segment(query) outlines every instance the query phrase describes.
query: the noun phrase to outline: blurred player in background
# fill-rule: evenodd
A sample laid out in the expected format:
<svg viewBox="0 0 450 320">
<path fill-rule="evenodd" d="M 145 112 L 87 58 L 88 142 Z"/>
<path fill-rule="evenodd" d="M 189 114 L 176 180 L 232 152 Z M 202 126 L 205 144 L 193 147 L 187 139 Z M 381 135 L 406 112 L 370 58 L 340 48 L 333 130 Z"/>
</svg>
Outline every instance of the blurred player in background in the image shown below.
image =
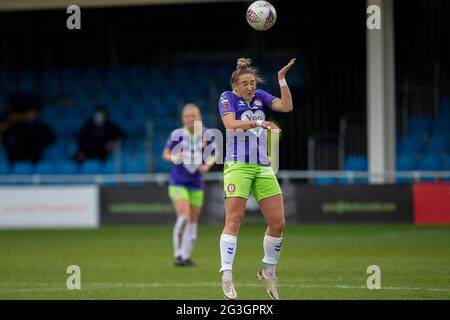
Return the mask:
<svg viewBox="0 0 450 320">
<path fill-rule="evenodd" d="M 220 238 L 221 265 L 223 293 L 227 299 L 237 299 L 237 294 L 234 287 L 232 275 L 232 268 L 237 246 L 237 237 L 244 214 L 247 200 L 251 191 L 259 204 L 268 226 L 263 241 L 264 255 L 262 268 L 257 274 L 258 278 L 265 284 L 270 297 L 275 300 L 279 299 L 276 287 L 275 269 L 281 252 L 283 231 L 285 223 L 282 193 L 274 172 L 270 164 L 270 156 L 268 150 L 268 141 L 266 129 L 281 131 L 274 123 L 266 121 L 265 111 L 269 108 L 278 112 L 289 112 L 293 110 L 293 104 L 291 94 L 285 79 L 285 75 L 295 62 L 294 58 L 283 68 L 278 73 L 281 95 L 281 99 L 277 98 L 262 90 L 256 88 L 257 83 L 262 81 L 257 69 L 251 67 L 251 59 L 239 58 L 237 62 L 237 69 L 232 73 L 231 80 L 232 91 L 226 91 L 221 95 L 218 106 L 224 125 L 227 130 L 226 153 L 224 169 L 224 190 L 226 218 L 224 228 Z M 256 144 L 246 143 L 245 140 L 251 133 L 256 137 Z M 227 133 L 240 130 L 246 134 L 236 137 Z M 239 139 L 244 139 L 243 143 L 239 144 Z"/>
<path fill-rule="evenodd" d="M 201 123 L 201 114 L 199 108 L 194 104 L 186 104 L 182 111 L 182 118 L 183 128 L 178 128 L 172 132 L 166 144 L 163 154 L 165 160 L 176 164 L 170 173 L 169 194 L 176 212 L 177 218 L 173 230 L 174 266 L 193 266 L 191 256 L 197 236 L 197 223 L 202 210 L 204 194 L 204 184 L 202 175 L 209 171 L 214 162 L 214 159 L 207 159 L 207 161 L 203 161 L 203 149 L 207 146 L 203 138 L 204 128 L 201 128 L 200 133 L 195 132 L 195 123 Z"/>
</svg>

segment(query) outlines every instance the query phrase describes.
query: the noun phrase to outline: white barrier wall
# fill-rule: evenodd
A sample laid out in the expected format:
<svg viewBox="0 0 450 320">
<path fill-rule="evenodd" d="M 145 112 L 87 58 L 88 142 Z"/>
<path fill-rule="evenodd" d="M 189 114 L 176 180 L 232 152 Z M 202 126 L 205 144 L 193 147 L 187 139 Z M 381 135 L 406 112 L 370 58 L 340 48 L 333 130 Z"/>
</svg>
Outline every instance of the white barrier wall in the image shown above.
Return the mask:
<svg viewBox="0 0 450 320">
<path fill-rule="evenodd" d="M 17 228 L 95 228 L 99 226 L 99 204 L 98 187 L 94 186 L 66 186 L 52 187 L 32 187 L 0 188 L 0 229 Z"/>
</svg>

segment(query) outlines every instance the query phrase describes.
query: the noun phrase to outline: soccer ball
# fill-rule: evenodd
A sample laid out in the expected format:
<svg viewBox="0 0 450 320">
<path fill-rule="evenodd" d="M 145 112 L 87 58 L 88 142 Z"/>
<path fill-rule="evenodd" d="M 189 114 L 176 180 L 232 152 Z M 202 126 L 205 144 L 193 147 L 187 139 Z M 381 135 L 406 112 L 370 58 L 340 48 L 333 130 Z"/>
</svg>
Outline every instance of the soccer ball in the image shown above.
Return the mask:
<svg viewBox="0 0 450 320">
<path fill-rule="evenodd" d="M 255 1 L 248 7 L 246 17 L 247 21 L 250 25 L 250 26 L 259 31 L 267 30 L 272 27 L 275 23 L 277 15 L 274 6 L 270 3 L 266 1 Z"/>
</svg>

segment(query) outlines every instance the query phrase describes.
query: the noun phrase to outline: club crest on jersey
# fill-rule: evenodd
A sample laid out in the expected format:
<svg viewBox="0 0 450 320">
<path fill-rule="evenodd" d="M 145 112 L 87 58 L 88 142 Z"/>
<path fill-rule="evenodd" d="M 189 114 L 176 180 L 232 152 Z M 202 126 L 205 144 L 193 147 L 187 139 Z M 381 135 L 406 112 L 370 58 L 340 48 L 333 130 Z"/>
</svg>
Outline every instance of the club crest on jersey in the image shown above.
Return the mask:
<svg viewBox="0 0 450 320">
<path fill-rule="evenodd" d="M 226 99 L 225 99 L 221 101 L 222 109 L 224 111 L 228 111 L 230 107 L 229 104 L 228 100 Z"/>
<path fill-rule="evenodd" d="M 239 106 L 245 106 L 245 102 L 241 100 L 239 102 Z"/>
<path fill-rule="evenodd" d="M 236 189 L 234 184 L 229 184 L 227 188 L 228 192 L 233 193 L 235 190 Z"/>
<path fill-rule="evenodd" d="M 256 100 L 253 102 L 254 108 L 258 108 L 262 107 L 262 102 L 260 100 Z"/>
</svg>

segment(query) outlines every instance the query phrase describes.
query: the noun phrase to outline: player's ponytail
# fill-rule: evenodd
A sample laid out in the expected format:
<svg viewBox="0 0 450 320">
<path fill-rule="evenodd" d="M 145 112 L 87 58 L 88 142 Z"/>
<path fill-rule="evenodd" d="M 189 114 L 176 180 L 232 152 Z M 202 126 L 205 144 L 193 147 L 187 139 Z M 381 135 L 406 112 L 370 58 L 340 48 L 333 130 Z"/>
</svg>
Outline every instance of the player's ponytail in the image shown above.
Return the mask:
<svg viewBox="0 0 450 320">
<path fill-rule="evenodd" d="M 236 65 L 236 69 L 232 74 L 230 80 L 231 85 L 232 85 L 238 82 L 240 76 L 244 74 L 253 74 L 255 77 L 257 83 L 262 83 L 263 79 L 260 75 L 259 71 L 255 68 L 251 66 L 253 61 L 249 58 L 239 58 L 237 61 Z"/>
</svg>

